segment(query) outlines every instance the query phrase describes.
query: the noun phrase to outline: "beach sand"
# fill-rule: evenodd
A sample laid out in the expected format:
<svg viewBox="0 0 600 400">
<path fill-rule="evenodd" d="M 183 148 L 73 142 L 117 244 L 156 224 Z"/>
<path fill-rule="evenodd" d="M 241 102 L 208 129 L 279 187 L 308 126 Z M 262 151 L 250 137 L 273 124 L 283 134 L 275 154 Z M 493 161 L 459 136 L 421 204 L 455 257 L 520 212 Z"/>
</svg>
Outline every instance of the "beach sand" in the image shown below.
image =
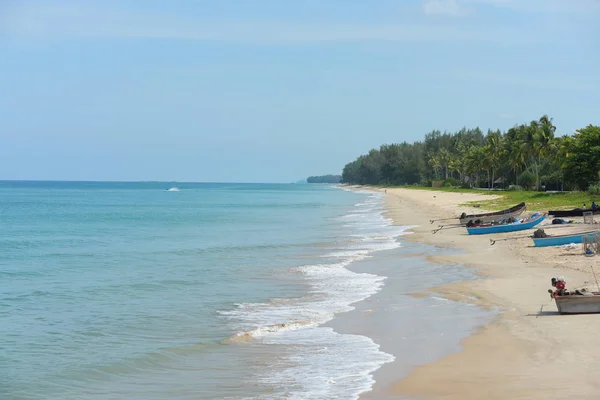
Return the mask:
<svg viewBox="0 0 600 400">
<path fill-rule="evenodd" d="M 430 224 L 430 219 L 456 216 L 463 212 L 471 213 L 485 210 L 460 205 L 466 202 L 490 199 L 487 195 L 404 189 L 386 189 L 388 215 L 397 225 L 416 225 L 411 235 L 403 236 L 403 241 L 413 241 L 461 250 L 460 254 L 446 254 L 429 256 L 428 261 L 451 265 L 459 263 L 474 269 L 482 279 L 431 288 L 427 293 L 413 293 L 417 296 L 437 294 L 456 301 L 468 301 L 489 309 L 497 308 L 501 313 L 492 323 L 480 329 L 462 342 L 462 351 L 447 356 L 436 362 L 416 368 L 406 377 L 400 376 L 394 381 L 377 382 L 372 393 L 367 393 L 360 398 L 372 398 L 373 393 L 385 393 L 388 398 L 464 399 L 545 399 L 549 397 L 576 396 L 580 399 L 600 399 L 600 380 L 596 373 L 600 368 L 600 315 L 559 315 L 548 293 L 551 278 L 562 275 L 566 278 L 567 288 L 586 287 L 593 289 L 597 287 L 590 266 L 598 264 L 599 257 L 584 257 L 580 245 L 573 249 L 562 247 L 534 248 L 530 237 L 490 244 L 490 235 L 469 236 L 464 228 L 442 230 L 435 234 L 431 232 L 438 224 Z M 557 234 L 577 230 L 588 230 L 590 226 L 580 225 L 546 231 Z M 492 235 L 495 239 L 530 235 L 531 231 Z"/>
</svg>

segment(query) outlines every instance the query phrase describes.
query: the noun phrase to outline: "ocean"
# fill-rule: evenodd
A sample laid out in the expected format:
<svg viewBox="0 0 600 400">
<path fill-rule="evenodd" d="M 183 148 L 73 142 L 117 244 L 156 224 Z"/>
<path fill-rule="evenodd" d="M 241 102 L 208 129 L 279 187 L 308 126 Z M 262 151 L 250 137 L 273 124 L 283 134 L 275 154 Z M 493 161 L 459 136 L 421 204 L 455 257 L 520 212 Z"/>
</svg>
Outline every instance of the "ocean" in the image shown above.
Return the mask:
<svg viewBox="0 0 600 400">
<path fill-rule="evenodd" d="M 382 193 L 343 190 L 331 185 L 278 184 L 106 183 L 88 182 L 0 182 L 1 217 L 0 250 L 0 399 L 60 399 L 355 399 L 372 388 L 375 371 L 397 359 L 366 334 L 346 333 L 328 324 L 382 290 L 389 275 L 401 271 L 402 262 L 392 270 L 364 270 L 375 255 L 401 250 L 401 238 L 408 227 L 394 225 L 384 216 Z M 426 305 L 430 298 L 420 300 L 407 296 L 405 306 Z M 405 273 L 424 273 L 407 260 Z M 475 326 L 481 313 L 473 312 L 466 326 Z M 418 325 L 411 325 L 411 333 L 417 336 Z"/>
</svg>

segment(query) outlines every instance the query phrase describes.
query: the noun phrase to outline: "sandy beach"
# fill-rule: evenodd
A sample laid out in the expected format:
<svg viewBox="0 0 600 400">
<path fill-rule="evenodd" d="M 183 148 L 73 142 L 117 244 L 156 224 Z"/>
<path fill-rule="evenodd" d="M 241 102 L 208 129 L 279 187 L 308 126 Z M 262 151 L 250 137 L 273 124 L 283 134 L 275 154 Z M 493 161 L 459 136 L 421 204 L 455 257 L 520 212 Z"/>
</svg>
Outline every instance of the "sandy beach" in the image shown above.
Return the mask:
<svg viewBox="0 0 600 400">
<path fill-rule="evenodd" d="M 461 342 L 463 350 L 421 367 L 378 390 L 387 393 L 390 398 L 412 397 L 438 399 L 545 399 L 549 397 L 575 396 L 587 399 L 600 398 L 600 384 L 594 371 L 600 368 L 600 350 L 596 350 L 600 328 L 600 317 L 596 315 L 559 315 L 547 291 L 551 288 L 550 279 L 555 276 L 565 275 L 567 288 L 588 287 L 594 290 L 596 286 L 590 266 L 597 264 L 598 257 L 584 257 L 580 244 L 572 250 L 564 247 L 534 248 L 530 238 L 496 242 L 492 247 L 489 235 L 469 236 L 464 228 L 442 230 L 434 235 L 431 231 L 439 225 L 430 223 L 430 219 L 456 216 L 463 212 L 483 212 L 481 208 L 460 206 L 466 202 L 490 199 L 487 195 L 404 189 L 386 189 L 388 216 L 399 225 L 414 225 L 413 234 L 404 236 L 402 240 L 422 242 L 439 247 L 461 249 L 460 254 L 430 256 L 429 261 L 447 265 L 459 263 L 475 270 L 482 279 L 432 288 L 428 293 L 413 293 L 417 296 L 435 293 L 455 301 L 473 302 L 480 306 L 499 310 L 499 316 L 492 322 Z M 588 230 L 585 225 L 578 225 L 549 231 L 559 233 Z M 524 232 L 492 235 L 496 238 L 524 236 Z"/>
</svg>

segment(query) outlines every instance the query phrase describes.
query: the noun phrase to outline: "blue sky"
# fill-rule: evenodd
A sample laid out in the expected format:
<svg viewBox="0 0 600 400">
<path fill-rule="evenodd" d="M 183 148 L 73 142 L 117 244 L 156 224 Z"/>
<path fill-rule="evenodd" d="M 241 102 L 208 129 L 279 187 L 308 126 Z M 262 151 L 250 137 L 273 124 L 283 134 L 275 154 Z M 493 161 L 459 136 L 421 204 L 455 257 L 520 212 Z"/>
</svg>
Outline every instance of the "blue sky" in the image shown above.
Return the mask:
<svg viewBox="0 0 600 400">
<path fill-rule="evenodd" d="M 141 180 L 292 182 L 312 174 L 339 173 L 345 163 L 383 143 L 418 140 L 433 129 L 455 131 L 464 126 L 505 129 L 548 113 L 553 118 L 561 135 L 600 120 L 600 0 L 252 0 L 148 0 L 58 1 L 0 0 L 0 179 Z"/>
</svg>

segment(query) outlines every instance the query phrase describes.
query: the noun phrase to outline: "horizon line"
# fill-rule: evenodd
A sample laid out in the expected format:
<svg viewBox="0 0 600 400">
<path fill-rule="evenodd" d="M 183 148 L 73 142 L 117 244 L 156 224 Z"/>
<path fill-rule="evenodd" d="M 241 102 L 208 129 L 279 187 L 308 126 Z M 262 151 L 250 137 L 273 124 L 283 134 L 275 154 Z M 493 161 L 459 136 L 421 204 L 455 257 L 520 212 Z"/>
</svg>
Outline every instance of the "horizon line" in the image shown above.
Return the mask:
<svg viewBox="0 0 600 400">
<path fill-rule="evenodd" d="M 288 181 L 284 182 L 271 182 L 249 181 L 244 182 L 236 181 L 197 181 L 159 180 L 96 180 L 92 179 L 88 180 L 79 180 L 57 179 L 0 179 L 0 182 L 50 182 L 73 183 L 172 183 L 195 184 L 209 183 L 214 184 L 294 184 L 302 180 L 306 181 L 306 178 L 291 182 Z"/>
</svg>

